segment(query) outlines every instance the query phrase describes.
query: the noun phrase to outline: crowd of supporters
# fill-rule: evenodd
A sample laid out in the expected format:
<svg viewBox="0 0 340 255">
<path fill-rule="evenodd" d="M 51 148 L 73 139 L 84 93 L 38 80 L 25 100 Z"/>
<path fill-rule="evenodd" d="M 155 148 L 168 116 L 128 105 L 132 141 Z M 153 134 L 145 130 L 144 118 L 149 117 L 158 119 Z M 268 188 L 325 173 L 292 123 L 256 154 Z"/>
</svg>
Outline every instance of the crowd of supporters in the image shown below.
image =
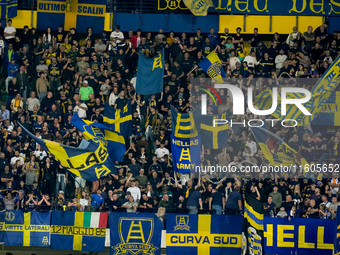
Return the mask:
<svg viewBox="0 0 340 255">
<path fill-rule="evenodd" d="M 299 78 L 319 78 L 340 53 L 340 33 L 328 34 L 327 22 L 315 29 L 309 26 L 306 32 L 294 29 L 287 37 L 276 33 L 267 43 L 256 28 L 249 41 L 239 27 L 235 32 L 225 28 L 221 35 L 211 29 L 209 34 L 204 34 L 198 29 L 195 34 L 164 33 L 162 29 L 156 34 L 139 31 L 122 32 L 119 25 L 110 33 L 88 29 L 87 34 L 79 34 L 75 28 L 66 33 L 60 25 L 57 31 L 40 31 L 26 27 L 20 32 L 16 30 L 12 21 L 8 20 L 5 28 L 0 28 L 0 53 L 2 93 L 8 92 L 8 100 L 0 108 L 0 144 L 1 208 L 8 210 L 75 210 L 145 212 L 156 212 L 162 217 L 168 212 L 195 213 L 237 214 L 242 212 L 245 192 L 263 202 L 266 216 L 295 217 L 334 218 L 337 210 L 340 181 L 339 174 L 335 173 L 330 179 L 311 174 L 308 178 L 279 177 L 273 174 L 268 178 L 249 178 L 245 176 L 207 173 L 193 176 L 175 174 L 172 166 L 170 136 L 172 127 L 170 105 L 183 113 L 194 110 L 200 98 L 191 94 L 190 78 L 208 77 L 198 65 L 211 51 L 216 51 L 222 62 L 229 81 L 244 90 L 251 85 L 256 94 L 275 85 L 305 86 Z M 103 123 L 104 102 L 117 109 L 123 109 L 129 100 L 133 103 L 133 135 L 126 142 L 127 149 L 122 162 L 116 162 L 118 174 L 111 174 L 95 182 L 89 182 L 71 175 L 62 168 L 54 158 L 29 138 L 18 124 L 20 123 L 38 137 L 78 148 L 83 136 L 70 122 L 75 111 L 82 118 Z M 283 129 L 276 126 L 269 128 L 306 158 L 311 165 L 319 163 L 336 166 L 340 161 L 340 134 L 326 135 L 316 132 L 310 126 Z M 247 163 L 259 165 L 267 162 L 248 128 L 239 125 L 230 129 L 227 148 L 218 150 L 203 149 L 202 165 L 234 165 L 238 167 Z M 153 56 L 164 49 L 164 91 L 160 95 L 143 96 L 135 93 L 136 73 L 139 54 Z M 232 103 L 227 91 L 219 89 L 224 107 L 217 107 L 209 101 L 208 113 L 217 114 L 231 109 Z M 245 118 L 253 118 L 252 114 L 246 113 Z"/>
</svg>

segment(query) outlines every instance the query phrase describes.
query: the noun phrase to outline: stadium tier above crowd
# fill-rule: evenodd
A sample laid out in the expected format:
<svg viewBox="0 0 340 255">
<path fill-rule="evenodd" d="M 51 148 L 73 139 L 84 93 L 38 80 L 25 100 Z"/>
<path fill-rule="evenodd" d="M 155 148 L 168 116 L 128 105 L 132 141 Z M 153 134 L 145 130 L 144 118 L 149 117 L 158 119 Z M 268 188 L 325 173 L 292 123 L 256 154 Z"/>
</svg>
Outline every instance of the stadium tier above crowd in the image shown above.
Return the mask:
<svg viewBox="0 0 340 255">
<path fill-rule="evenodd" d="M 279 83 L 281 78 L 291 81 L 297 87 L 299 78 L 319 78 L 339 55 L 340 47 L 340 33 L 329 34 L 327 21 L 318 28 L 307 27 L 305 31 L 298 31 L 295 26 L 289 35 L 273 34 L 271 41 L 265 41 L 257 28 L 247 41 L 240 28 L 231 32 L 227 27 L 221 35 L 211 29 L 209 34 L 203 34 L 199 29 L 193 34 L 160 31 L 155 34 L 139 30 L 122 32 L 118 24 L 111 33 L 88 29 L 88 34 L 79 34 L 75 28 L 66 33 L 61 25 L 56 32 L 49 29 L 42 31 L 26 27 L 19 33 L 9 19 L 5 28 L 0 28 L 1 95 L 8 93 L 8 99 L 2 96 L 4 101 L 0 113 L 0 143 L 1 209 L 12 210 L 73 210 L 145 212 L 158 212 L 161 216 L 169 212 L 236 214 L 242 212 L 245 192 L 263 202 L 266 216 L 291 217 L 334 218 L 337 211 L 340 182 L 339 173 L 328 179 L 313 175 L 309 178 L 279 178 L 273 174 L 270 178 L 251 179 L 246 176 L 205 173 L 193 176 L 173 173 L 170 137 L 172 124 L 170 106 L 174 106 L 181 113 L 188 112 L 194 109 L 197 98 L 190 93 L 190 78 L 208 77 L 198 65 L 211 51 L 216 51 L 229 80 L 243 89 L 254 85 L 255 93 Z M 30 139 L 18 124 L 19 123 L 38 137 L 76 147 L 80 146 L 83 136 L 71 123 L 71 118 L 76 111 L 80 118 L 102 123 L 105 102 L 115 109 L 123 109 L 130 100 L 133 111 L 132 121 L 133 125 L 132 136 L 126 140 L 126 151 L 123 162 L 116 162 L 117 174 L 110 174 L 100 180 L 92 182 L 68 174 L 51 155 Z M 310 164 L 323 163 L 340 164 L 340 133 L 325 135 L 314 131 L 310 126 L 286 129 L 270 128 L 294 149 L 302 154 Z M 204 149 L 202 155 L 202 165 L 235 165 L 239 168 L 245 161 L 259 165 L 267 162 L 250 131 L 241 126 L 231 127 L 227 149 L 216 150 Z M 143 96 L 135 93 L 136 73 L 139 54 L 153 56 L 164 49 L 164 90 L 160 95 Z M 222 108 L 209 104 L 209 113 L 216 114 L 231 108 L 231 102 L 226 91 L 220 90 L 224 104 Z M 247 113 L 244 118 L 252 118 L 251 114 Z"/>
</svg>

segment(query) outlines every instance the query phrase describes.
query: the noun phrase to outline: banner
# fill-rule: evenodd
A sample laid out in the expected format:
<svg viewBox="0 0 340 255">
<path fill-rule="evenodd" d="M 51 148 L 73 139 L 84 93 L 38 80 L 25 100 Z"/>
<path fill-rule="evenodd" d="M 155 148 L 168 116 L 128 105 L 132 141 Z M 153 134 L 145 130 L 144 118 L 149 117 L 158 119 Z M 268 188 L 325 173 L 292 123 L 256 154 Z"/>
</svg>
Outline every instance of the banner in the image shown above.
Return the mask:
<svg viewBox="0 0 340 255">
<path fill-rule="evenodd" d="M 82 148 L 82 144 L 77 148 L 72 147 L 60 144 L 56 142 L 38 138 L 31 133 L 26 129 L 19 123 L 23 130 L 37 143 L 45 150 L 49 153 L 53 155 L 58 162 L 63 166 L 65 170 L 70 172 L 75 175 L 80 177 L 86 180 L 93 181 L 97 180 L 111 172 L 111 169 L 115 169 L 114 163 L 110 157 L 107 147 L 107 142 L 102 139 L 92 140 L 88 142 L 83 139 L 82 143 L 86 143 L 85 148 Z M 92 134 L 98 133 L 98 129 L 90 127 L 86 127 L 88 132 L 92 132 Z M 103 136 L 101 132 L 100 134 Z"/>
<path fill-rule="evenodd" d="M 330 95 L 328 99 L 323 105 L 321 110 L 317 117 L 313 120 L 311 124 L 313 125 L 322 126 L 340 126 L 340 91 L 333 91 Z"/>
<path fill-rule="evenodd" d="M 3 0 L 5 1 L 0 1 L 0 20 L 5 20 L 13 18 L 17 16 L 17 12 L 18 2 L 17 0 Z"/>
<path fill-rule="evenodd" d="M 242 217 L 233 215 L 185 215 L 167 214 L 166 244 L 167 246 L 167 255 L 177 255 L 181 254 L 192 255 L 200 254 L 209 255 L 237 255 L 241 254 L 241 248 L 242 238 L 241 234 L 242 230 Z"/>
<path fill-rule="evenodd" d="M 138 254 L 153 255 L 161 255 L 161 238 L 163 225 L 160 219 L 155 214 L 139 213 L 110 213 L 110 254 L 113 255 Z"/>
<path fill-rule="evenodd" d="M 163 92 L 164 68 L 164 48 L 161 52 L 155 56 L 150 58 L 145 56 L 142 52 L 139 53 L 137 72 L 136 87 L 136 93 L 143 95 L 148 95 L 155 94 Z"/>
<path fill-rule="evenodd" d="M 5 246 L 37 246 L 48 247 L 50 242 L 50 226 L 51 212 L 45 212 L 43 213 L 34 211 L 26 213 L 24 213 L 21 211 L 4 211 L 0 213 L 0 242 L 4 242 Z"/>
<path fill-rule="evenodd" d="M 109 127 L 113 130 L 123 135 L 125 139 L 128 139 L 132 134 L 132 112 L 131 101 L 129 101 L 126 106 L 122 109 L 115 109 L 109 105 L 110 104 L 105 103 L 104 113 L 103 124 L 108 126 Z"/>
<path fill-rule="evenodd" d="M 295 120 L 299 126 L 305 126 L 309 124 L 312 120 L 316 118 L 322 109 L 323 105 L 328 99 L 331 93 L 335 90 L 338 85 L 340 81 L 340 57 L 338 57 L 327 70 L 317 82 L 314 86 L 311 91 L 311 97 L 309 101 L 303 104 L 303 105 L 311 115 L 305 115 L 295 104 L 291 104 L 287 106 L 286 115 L 282 116 L 281 113 L 281 96 L 278 92 L 278 105 L 274 113 L 270 114 L 275 118 L 280 119 L 281 121 L 286 120 L 286 123 L 290 123 L 294 124 L 294 122 L 288 120 L 292 119 Z M 266 90 L 255 97 L 255 105 L 261 110 L 268 110 L 272 105 L 272 90 Z M 305 95 L 301 93 L 287 93 L 287 99 L 294 99 L 298 98 L 300 99 L 305 97 Z"/>
<path fill-rule="evenodd" d="M 94 31 L 104 31 L 104 22 L 106 10 L 106 0 L 74 0 L 70 1 L 62 0 L 38 0 L 37 7 L 37 29 L 45 30 L 47 27 L 51 27 L 53 30 L 57 30 L 58 25 L 64 24 L 64 28 L 68 31 L 72 28 L 76 28 L 78 32 L 82 33 L 86 32 L 88 27 L 92 27 Z"/>
<path fill-rule="evenodd" d="M 310 255 L 333 255 L 333 241 L 336 234 L 335 228 L 334 226 L 336 221 L 327 219 L 299 218 L 292 218 L 290 221 L 286 218 L 274 218 L 266 217 L 264 221 L 265 223 L 265 250 L 266 254 L 272 254 L 285 255 L 289 254 Z"/>
<path fill-rule="evenodd" d="M 334 254 L 339 255 L 340 255 L 340 209 L 338 205 L 336 219 L 336 223 L 335 227 L 332 227 L 335 229 L 336 235 L 334 237 Z"/>
<path fill-rule="evenodd" d="M 307 0 L 286 0 L 283 5 L 281 1 L 260 0 L 221 0 L 213 0 L 211 5 L 215 7 L 208 10 L 222 12 L 233 14 L 264 15 L 279 15 L 312 16 L 338 16 L 340 13 L 340 1 L 338 0 L 323 1 Z M 190 3 L 185 5 L 190 9 L 197 9 L 192 11 L 194 15 L 198 15 L 202 12 L 197 12 L 210 3 L 210 0 L 185 0 Z"/>
<path fill-rule="evenodd" d="M 108 216 L 108 212 L 85 212 L 63 211 L 52 211 L 51 230 L 51 249 L 84 251 L 91 252 L 104 252 L 105 248 L 105 239 Z"/>
<path fill-rule="evenodd" d="M 188 139 L 181 139 L 177 138 L 173 135 L 171 135 L 171 147 L 173 163 L 174 171 L 181 173 L 189 173 L 195 171 L 196 166 L 200 166 L 200 156 L 201 148 L 200 135 L 194 138 Z"/>
</svg>

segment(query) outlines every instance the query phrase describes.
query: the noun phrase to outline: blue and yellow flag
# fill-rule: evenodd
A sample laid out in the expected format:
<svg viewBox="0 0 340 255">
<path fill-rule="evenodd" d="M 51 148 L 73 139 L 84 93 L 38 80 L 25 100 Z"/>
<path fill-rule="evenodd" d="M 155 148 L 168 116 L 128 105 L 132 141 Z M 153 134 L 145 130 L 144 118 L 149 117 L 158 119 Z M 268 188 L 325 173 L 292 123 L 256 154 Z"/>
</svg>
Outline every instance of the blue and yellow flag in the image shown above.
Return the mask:
<svg viewBox="0 0 340 255">
<path fill-rule="evenodd" d="M 5 246 L 39 246 L 48 247 L 50 242 L 50 222 L 51 216 L 50 212 L 45 212 L 43 213 L 34 211 L 25 213 L 21 211 L 4 211 L 0 213 L 0 242 L 4 242 Z"/>
<path fill-rule="evenodd" d="M 174 108 L 171 104 L 171 111 L 172 129 L 172 133 L 176 138 L 187 139 L 193 138 L 198 136 L 198 134 L 194 119 L 193 112 L 189 113 L 179 113 L 176 108 Z"/>
<path fill-rule="evenodd" d="M 80 119 L 77 113 L 75 113 L 72 118 L 71 121 L 72 124 L 83 133 L 84 138 L 89 141 L 93 141 L 97 143 L 102 143 L 106 145 L 108 153 L 109 158 L 114 162 L 121 162 L 126 149 L 124 137 L 103 124 L 86 120 Z M 110 170 L 115 169 L 114 167 Z"/>
<path fill-rule="evenodd" d="M 320 126 L 329 126 L 327 127 L 336 126 L 340 126 L 340 91 L 333 91 L 330 95 L 328 99 L 323 105 L 321 110 L 317 117 L 313 120 L 311 124 L 313 125 Z"/>
<path fill-rule="evenodd" d="M 37 28 L 41 30 L 45 30 L 49 27 L 56 31 L 59 25 L 64 24 L 64 28 L 68 31 L 71 28 L 76 28 L 78 32 L 82 33 L 86 32 L 88 27 L 92 27 L 94 31 L 104 31 L 104 24 L 106 9 L 106 0 L 71 0 L 73 1 L 65 0 L 39 0 L 37 3 Z"/>
<path fill-rule="evenodd" d="M 228 142 L 229 128 L 229 124 L 225 122 L 230 120 L 230 111 L 221 114 L 215 115 L 205 115 L 199 114 L 198 110 L 195 115 L 195 119 L 196 123 L 199 123 L 199 133 L 202 138 L 202 143 L 206 148 L 213 149 L 218 149 L 225 148 Z"/>
<path fill-rule="evenodd" d="M 141 52 L 139 53 L 138 66 L 136 84 L 136 93 L 143 95 L 148 95 L 160 93 L 163 91 L 164 69 L 164 49 L 162 49 L 161 53 L 160 53 L 153 57 L 149 58 L 144 55 Z"/>
<path fill-rule="evenodd" d="M 336 222 L 336 226 L 335 224 L 336 232 L 336 236 L 334 238 L 334 254 L 336 255 L 340 255 L 340 209 L 339 205 L 337 209 Z"/>
<path fill-rule="evenodd" d="M 212 1 L 210 0 L 183 0 L 183 1 L 187 8 L 191 11 L 193 15 L 198 16 L 207 16 L 208 11 L 209 7 L 213 7 L 214 5 Z"/>
<path fill-rule="evenodd" d="M 250 255 L 255 254 L 265 254 L 264 249 L 264 208 L 262 202 L 246 194 L 245 197 L 244 215 L 243 228 L 243 241 L 244 239 L 242 250 L 243 250 L 242 254 Z"/>
<path fill-rule="evenodd" d="M 188 139 L 181 139 L 177 138 L 173 135 L 171 135 L 171 147 L 174 171 L 185 174 L 186 173 L 194 172 L 198 165 L 200 167 L 201 146 L 200 135 L 194 138 Z"/>
<path fill-rule="evenodd" d="M 38 138 L 32 134 L 27 130 L 19 123 L 19 124 L 28 135 L 36 142 L 45 149 L 48 153 L 52 154 L 59 163 L 63 166 L 65 170 L 70 172 L 75 175 L 81 177 L 86 180 L 91 181 L 95 181 L 108 174 L 115 169 L 114 163 L 113 162 L 109 155 L 108 148 L 108 143 L 103 139 L 94 139 L 90 140 L 85 148 L 76 148 L 68 146 L 51 141 L 43 139 Z M 90 126 L 84 128 L 86 128 L 89 133 L 96 134 L 97 129 Z"/>
<path fill-rule="evenodd" d="M 5 1 L 0 1 L 0 20 L 5 20 L 16 17 L 17 16 L 17 12 L 18 2 L 17 0 L 3 0 Z"/>
<path fill-rule="evenodd" d="M 125 139 L 127 139 L 131 136 L 132 132 L 132 112 L 131 101 L 129 101 L 126 106 L 122 109 L 115 109 L 108 104 L 107 103 L 105 104 L 104 115 L 103 124 L 108 126 L 109 127 L 114 131 L 123 135 Z"/>
<path fill-rule="evenodd" d="M 162 227 L 163 225 L 159 218 L 154 214 L 140 213 L 110 213 L 110 255 L 125 255 L 130 254 L 161 255 L 161 245 Z"/>
<path fill-rule="evenodd" d="M 309 163 L 303 158 L 301 154 L 297 152 L 293 149 L 286 143 L 280 138 L 271 132 L 261 127 L 251 127 L 251 130 L 265 157 L 269 162 L 270 165 L 274 166 L 289 165 L 293 165 L 297 164 L 302 166 L 303 170 Z"/>
<path fill-rule="evenodd" d="M 218 82 L 223 82 L 223 78 L 226 78 L 226 75 L 224 70 L 222 64 L 221 60 L 220 60 L 215 51 L 212 51 L 209 55 L 200 62 L 199 65 L 209 76 L 211 78 L 217 81 Z"/>
<path fill-rule="evenodd" d="M 108 212 L 85 212 L 63 211 L 52 211 L 51 230 L 51 249 L 83 251 L 92 252 L 104 252 L 105 248 L 105 240 L 108 216 Z"/>
<path fill-rule="evenodd" d="M 287 106 L 286 115 L 284 116 L 281 115 L 281 96 L 278 92 L 278 105 L 276 111 L 272 115 L 274 118 L 282 120 L 287 120 L 286 123 L 292 122 L 288 120 L 292 119 L 295 120 L 299 126 L 303 126 L 307 125 L 314 119 L 315 119 L 323 108 L 324 104 L 328 99 L 331 94 L 331 92 L 335 90 L 338 85 L 340 81 L 340 57 L 338 57 L 318 81 L 311 91 L 311 99 L 307 102 L 303 104 L 306 109 L 312 114 L 310 115 L 304 115 L 297 106 L 292 104 Z M 266 90 L 261 93 L 255 98 L 255 105 L 261 110 L 266 110 L 271 108 L 272 102 L 272 90 Z M 306 95 L 299 93 L 287 93 L 287 99 L 304 98 Z"/>
<path fill-rule="evenodd" d="M 187 214 L 185 215 L 167 214 L 166 235 L 167 255 L 176 255 L 180 254 L 193 255 L 198 255 L 202 254 L 207 255 L 237 255 L 241 254 L 242 238 L 242 216 L 237 215 L 211 215 L 201 214 L 197 215 Z"/>
</svg>

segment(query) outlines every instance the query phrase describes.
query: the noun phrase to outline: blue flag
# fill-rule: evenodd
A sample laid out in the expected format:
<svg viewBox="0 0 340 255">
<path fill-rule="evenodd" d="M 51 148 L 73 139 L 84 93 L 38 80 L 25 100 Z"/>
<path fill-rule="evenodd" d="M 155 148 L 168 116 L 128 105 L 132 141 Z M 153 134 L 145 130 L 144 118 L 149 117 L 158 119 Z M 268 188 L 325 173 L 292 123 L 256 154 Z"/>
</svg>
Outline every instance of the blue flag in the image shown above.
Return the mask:
<svg viewBox="0 0 340 255">
<path fill-rule="evenodd" d="M 5 20 L 16 17 L 17 15 L 17 11 L 18 1 L 16 0 L 3 0 L 5 1 L 0 1 L 0 20 Z"/>
<path fill-rule="evenodd" d="M 221 114 L 215 115 L 204 115 L 200 114 L 200 110 L 195 112 L 194 116 L 196 123 L 199 123 L 199 133 L 202 138 L 202 143 L 206 148 L 213 149 L 218 149 L 225 148 L 228 142 L 229 128 L 230 112 L 229 110 L 226 112 Z"/>
<path fill-rule="evenodd" d="M 143 95 L 148 95 L 160 93 L 163 91 L 164 64 L 164 48 L 161 52 L 154 57 L 149 58 L 145 56 L 140 52 L 138 61 L 138 65 L 136 85 L 136 93 Z"/>
<path fill-rule="evenodd" d="M 197 136 L 198 134 L 195 123 L 194 116 L 193 112 L 187 113 L 179 113 L 176 108 L 174 108 L 171 104 L 171 111 L 172 129 L 172 133 L 176 138 L 187 139 L 192 138 Z"/>
<path fill-rule="evenodd" d="M 335 228 L 336 234 L 334 238 L 335 242 L 334 240 L 334 254 L 339 255 L 340 255 L 340 208 L 338 205 L 336 219 L 336 223 Z"/>
<path fill-rule="evenodd" d="M 50 212 L 43 213 L 34 211 L 25 213 L 21 211 L 4 211 L 0 213 L 0 242 L 4 242 L 6 246 L 39 246 L 48 247 L 50 242 L 50 220 L 51 216 Z"/>
<path fill-rule="evenodd" d="M 178 254 L 193 255 L 201 254 L 208 255 L 241 255 L 242 238 L 242 216 L 230 215 L 207 215 L 203 214 L 195 215 L 185 215 L 167 214 L 166 235 L 167 255 L 180 255 Z"/>
<path fill-rule="evenodd" d="M 171 147 L 173 162 L 173 166 L 175 171 L 181 173 L 189 173 L 195 171 L 196 167 L 200 165 L 200 156 L 201 148 L 200 135 L 194 138 L 188 139 L 181 139 L 177 138 L 173 135 L 171 135 Z"/>
<path fill-rule="evenodd" d="M 52 211 L 51 230 L 51 249 L 84 251 L 91 252 L 104 252 L 105 248 L 105 241 L 108 213 L 106 212 L 85 212 L 63 211 Z"/>
<path fill-rule="evenodd" d="M 107 103 L 105 104 L 103 125 L 104 124 L 109 127 L 114 131 L 119 133 L 124 136 L 125 139 L 127 139 L 131 136 L 132 132 L 132 112 L 131 101 L 129 101 L 126 106 L 122 109 L 115 109 L 108 104 Z"/>
<path fill-rule="evenodd" d="M 124 154 L 126 150 L 124 137 L 105 125 L 96 122 L 92 122 L 87 120 L 80 119 L 77 113 L 75 113 L 72 118 L 71 121 L 72 124 L 83 133 L 84 138 L 89 141 L 104 142 L 107 146 L 107 151 L 108 149 L 110 159 L 115 162 L 121 162 Z"/>
<path fill-rule="evenodd" d="M 311 124 L 313 125 L 320 126 L 329 126 L 327 127 L 334 126 L 340 126 L 340 91 L 333 91 L 330 95 L 328 99 L 323 105 L 321 110 L 317 117 L 313 120 Z"/>
<path fill-rule="evenodd" d="M 93 181 L 97 180 L 111 172 L 111 170 L 115 170 L 114 164 L 112 160 L 109 156 L 107 145 L 109 143 L 102 139 L 90 140 L 85 148 L 76 148 L 68 146 L 51 141 L 43 139 L 38 138 L 31 133 L 26 129 L 19 123 L 19 124 L 28 135 L 36 142 L 41 146 L 49 153 L 53 155 L 58 162 L 63 166 L 65 170 L 88 181 Z M 87 127 L 87 130 L 91 130 L 89 132 L 95 133 L 97 129 L 91 129 Z"/>
<path fill-rule="evenodd" d="M 140 213 L 110 213 L 110 255 L 140 254 L 155 255 L 161 255 L 161 250 L 162 222 L 155 214 Z"/>
</svg>

